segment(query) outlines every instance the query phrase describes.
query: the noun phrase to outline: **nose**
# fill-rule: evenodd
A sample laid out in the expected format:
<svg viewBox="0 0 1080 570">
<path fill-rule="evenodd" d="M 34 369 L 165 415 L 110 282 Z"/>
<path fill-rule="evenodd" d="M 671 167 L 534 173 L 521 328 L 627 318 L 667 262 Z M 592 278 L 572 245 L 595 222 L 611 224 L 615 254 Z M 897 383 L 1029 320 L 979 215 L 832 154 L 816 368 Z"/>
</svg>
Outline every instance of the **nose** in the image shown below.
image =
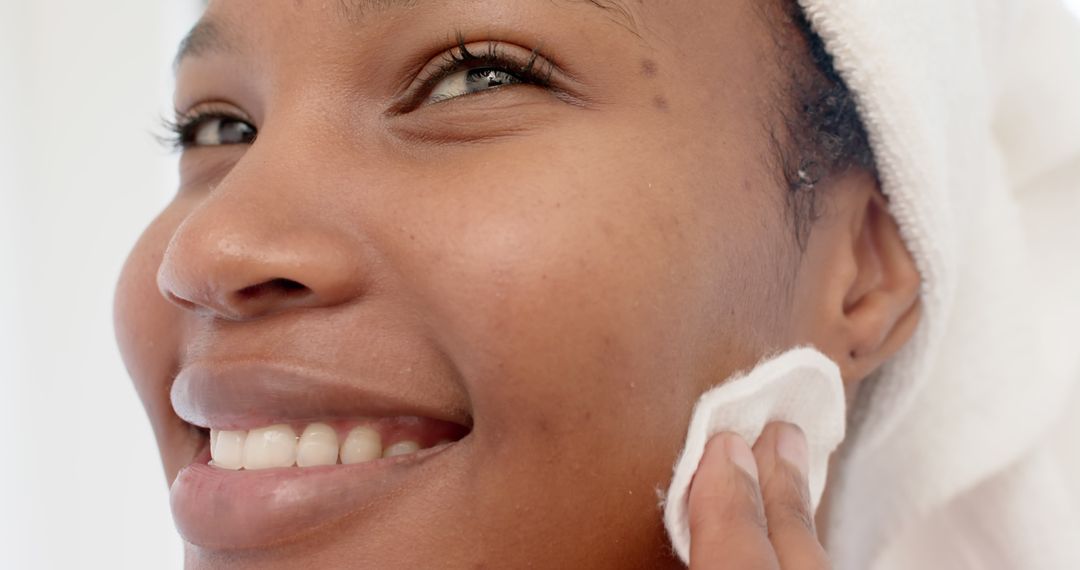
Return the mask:
<svg viewBox="0 0 1080 570">
<path fill-rule="evenodd" d="M 345 303 L 361 294 L 364 284 L 362 244 L 357 243 L 356 235 L 333 221 L 339 217 L 310 206 L 299 206 L 286 198 L 263 195 L 255 206 L 243 192 L 219 187 L 180 223 L 165 250 L 157 276 L 158 288 L 168 300 L 185 309 L 229 320 L 251 320 L 292 309 L 326 307 Z"/>
</svg>

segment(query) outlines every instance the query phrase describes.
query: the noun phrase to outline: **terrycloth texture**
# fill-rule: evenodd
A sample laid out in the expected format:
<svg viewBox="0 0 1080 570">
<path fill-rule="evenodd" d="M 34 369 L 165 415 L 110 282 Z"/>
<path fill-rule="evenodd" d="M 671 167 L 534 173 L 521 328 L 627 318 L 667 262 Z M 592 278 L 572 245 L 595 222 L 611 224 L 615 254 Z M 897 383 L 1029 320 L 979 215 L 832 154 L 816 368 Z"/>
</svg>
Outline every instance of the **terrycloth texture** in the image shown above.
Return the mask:
<svg viewBox="0 0 1080 570">
<path fill-rule="evenodd" d="M 837 365 L 813 348 L 797 348 L 763 361 L 745 375 L 738 375 L 711 389 L 702 395 L 695 407 L 683 452 L 676 464 L 674 475 L 666 496 L 664 508 L 664 522 L 676 552 L 685 563 L 689 564 L 690 540 L 688 517 L 689 488 L 709 438 L 722 430 L 737 433 L 749 442 L 754 442 L 769 421 L 785 421 L 799 426 L 807 436 L 810 466 L 808 475 L 812 505 L 816 509 L 824 489 L 829 457 L 843 438 L 845 430 L 845 403 L 842 380 Z"/>
<path fill-rule="evenodd" d="M 1078 540 L 1047 541 L 1044 528 L 1076 529 L 1077 515 L 1067 485 L 1050 485 L 1061 451 L 1035 451 L 1064 412 L 1080 370 L 1080 217 L 1080 25 L 1058 0 L 799 0 L 836 62 L 836 67 L 854 91 L 874 149 L 883 189 L 924 279 L 924 316 L 913 341 L 864 389 L 854 409 L 849 437 L 841 448 L 841 468 L 833 474 L 837 487 L 828 528 L 828 548 L 838 570 L 910 568 L 1057 568 L 1058 561 L 1075 559 Z M 982 554 L 933 557 L 952 545 Z"/>
<path fill-rule="evenodd" d="M 1080 549 L 1076 548 L 1080 528 L 1072 517 L 1072 503 L 1048 501 L 1038 503 L 1039 516 L 1031 516 L 1032 506 L 1027 497 L 1030 490 L 1039 488 L 1041 496 L 1067 496 L 1070 488 L 1048 449 L 1037 449 L 1019 459 L 1017 463 L 997 473 L 974 488 L 959 495 L 891 540 L 887 549 L 874 566 L 875 570 L 946 569 L 960 568 L 981 569 L 1006 568 L 1028 570 L 1072 570 L 1080 568 Z M 1014 519 L 1024 521 L 1024 529 L 1001 522 Z"/>
</svg>

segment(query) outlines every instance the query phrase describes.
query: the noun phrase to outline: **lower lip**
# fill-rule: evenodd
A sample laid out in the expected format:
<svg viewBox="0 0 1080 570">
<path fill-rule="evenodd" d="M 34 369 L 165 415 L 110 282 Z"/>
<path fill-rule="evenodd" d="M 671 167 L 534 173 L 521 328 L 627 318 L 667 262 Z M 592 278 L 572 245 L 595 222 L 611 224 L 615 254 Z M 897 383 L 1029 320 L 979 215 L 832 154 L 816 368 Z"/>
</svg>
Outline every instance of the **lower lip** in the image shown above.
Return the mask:
<svg viewBox="0 0 1080 570">
<path fill-rule="evenodd" d="M 356 464 L 319 467 L 232 471 L 208 466 L 210 458 L 208 444 L 192 463 L 179 472 L 170 489 L 171 508 L 178 530 L 186 541 L 203 548 L 223 550 L 249 548 L 287 541 L 349 516 L 403 485 L 421 464 L 435 461 L 456 446 L 456 442 L 419 451 L 412 454 Z"/>
</svg>

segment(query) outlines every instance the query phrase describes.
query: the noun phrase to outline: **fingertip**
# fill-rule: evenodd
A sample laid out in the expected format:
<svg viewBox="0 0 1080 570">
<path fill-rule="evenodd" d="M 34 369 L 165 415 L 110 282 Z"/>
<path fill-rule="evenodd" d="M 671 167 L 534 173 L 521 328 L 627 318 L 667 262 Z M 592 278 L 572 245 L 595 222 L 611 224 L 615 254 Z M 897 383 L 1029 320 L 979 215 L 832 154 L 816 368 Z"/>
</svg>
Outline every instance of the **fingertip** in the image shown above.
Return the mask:
<svg viewBox="0 0 1080 570">
<path fill-rule="evenodd" d="M 809 455 L 807 439 L 802 429 L 792 423 L 782 423 L 778 430 L 776 441 L 776 451 L 778 456 L 797 470 L 804 479 L 808 476 L 809 466 Z"/>
<path fill-rule="evenodd" d="M 725 432 L 714 436 L 707 442 L 702 462 L 703 466 L 706 462 L 717 461 L 730 462 L 750 476 L 756 481 L 758 476 L 758 470 L 756 460 L 750 447 L 744 439 L 735 433 Z"/>
<path fill-rule="evenodd" d="M 740 436 L 733 434 L 729 434 L 725 441 L 725 446 L 732 462 L 756 481 L 758 477 L 758 470 L 756 460 L 750 447 L 746 441 Z"/>
</svg>

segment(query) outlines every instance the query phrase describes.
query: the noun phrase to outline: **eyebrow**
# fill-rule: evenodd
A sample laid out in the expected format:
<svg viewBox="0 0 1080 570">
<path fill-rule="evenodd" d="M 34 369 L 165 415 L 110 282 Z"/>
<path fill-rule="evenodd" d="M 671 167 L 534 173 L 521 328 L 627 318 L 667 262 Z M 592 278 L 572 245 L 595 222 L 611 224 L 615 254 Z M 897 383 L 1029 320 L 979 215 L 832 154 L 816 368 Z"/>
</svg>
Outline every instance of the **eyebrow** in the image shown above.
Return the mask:
<svg viewBox="0 0 1080 570">
<path fill-rule="evenodd" d="M 178 69 L 183 60 L 211 53 L 229 52 L 234 49 L 221 25 L 214 20 L 204 17 L 195 25 L 181 41 L 173 63 L 174 69 Z M 355 22 L 372 13 L 394 8 L 415 6 L 421 0 L 339 0 L 340 15 L 349 21 Z M 640 38 L 637 27 L 637 23 L 631 11 L 619 0 L 565 0 L 598 8 L 604 11 L 610 19 Z M 553 4 L 557 0 L 550 0 Z M 303 0 L 293 0 L 299 2 Z"/>
<path fill-rule="evenodd" d="M 184 59 L 201 56 L 207 53 L 228 52 L 233 49 L 221 28 L 215 21 L 204 17 L 197 22 L 181 41 L 173 63 L 174 69 L 178 69 Z"/>
</svg>

